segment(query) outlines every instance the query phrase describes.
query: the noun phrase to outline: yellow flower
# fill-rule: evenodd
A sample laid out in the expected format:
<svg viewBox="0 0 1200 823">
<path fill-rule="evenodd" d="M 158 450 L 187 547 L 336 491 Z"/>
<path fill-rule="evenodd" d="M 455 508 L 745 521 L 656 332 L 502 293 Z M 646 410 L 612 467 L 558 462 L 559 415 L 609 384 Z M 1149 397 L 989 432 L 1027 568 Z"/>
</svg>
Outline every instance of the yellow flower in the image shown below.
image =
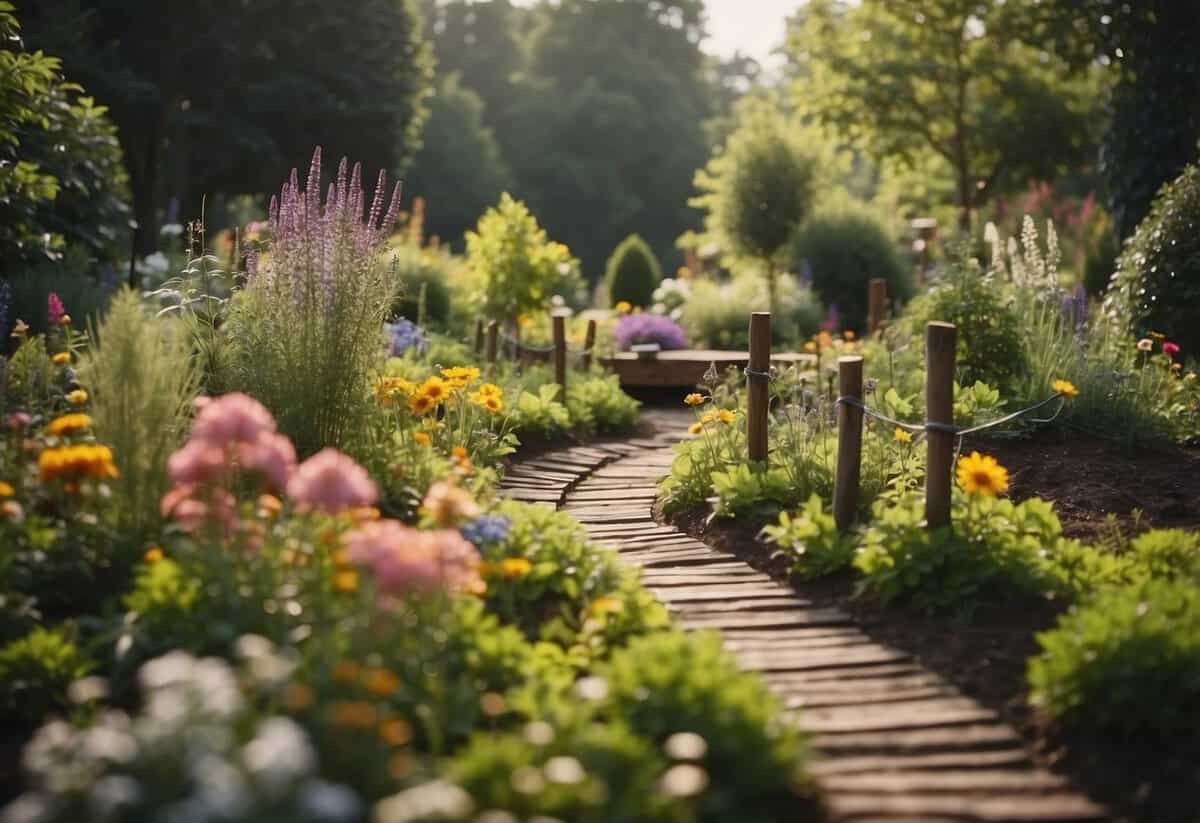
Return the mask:
<svg viewBox="0 0 1200 823">
<path fill-rule="evenodd" d="M 1009 476 L 1007 470 L 997 462 L 994 457 L 981 455 L 977 450 L 969 456 L 960 458 L 957 468 L 957 479 L 960 486 L 967 494 L 990 497 L 1006 492 L 1009 486 Z"/>
<path fill-rule="evenodd" d="M 437 404 L 429 397 L 422 393 L 415 393 L 409 399 L 409 408 L 412 413 L 418 415 L 423 415 L 435 408 Z"/>
<path fill-rule="evenodd" d="M 117 478 L 119 474 L 114 464 L 111 449 L 101 445 L 77 445 L 48 449 L 42 452 L 38 460 L 40 477 L 44 482 L 64 478 L 70 480 L 84 477 L 105 478 Z"/>
<path fill-rule="evenodd" d="M 50 423 L 47 429 L 49 434 L 57 436 L 66 436 L 90 428 L 92 424 L 92 420 L 88 415 L 79 413 L 70 413 L 57 418 Z"/>
<path fill-rule="evenodd" d="M 506 558 L 500 562 L 499 570 L 501 574 L 505 579 L 512 580 L 523 578 L 531 572 L 532 568 L 532 564 L 528 559 L 521 557 L 515 557 L 513 558 Z"/>
<path fill-rule="evenodd" d="M 464 460 L 468 458 L 468 451 L 465 447 L 460 445 L 453 448 L 451 452 L 452 457 L 457 460 Z"/>
<path fill-rule="evenodd" d="M 143 560 L 148 564 L 153 564 L 163 559 L 164 553 L 160 547 L 154 546 L 145 552 Z"/>
<path fill-rule="evenodd" d="M 407 721 L 401 718 L 396 718 L 383 723 L 379 728 L 379 736 L 388 746 L 401 746 L 411 741 L 412 737 L 412 727 Z"/>
<path fill-rule="evenodd" d="M 259 517 L 273 519 L 279 515 L 282 509 L 282 503 L 278 497 L 270 494 L 262 494 L 257 499 L 257 513 Z"/>
<path fill-rule="evenodd" d="M 502 399 L 498 396 L 490 395 L 485 395 L 479 392 L 469 395 L 469 400 L 492 414 L 497 414 L 501 412 L 504 406 Z"/>
<path fill-rule="evenodd" d="M 15 490 L 12 485 L 4 481 L 0 481 L 0 499 L 5 499 L 13 497 L 15 494 Z"/>
<path fill-rule="evenodd" d="M 592 602 L 589 608 L 590 613 L 595 617 L 599 617 L 611 613 L 619 612 L 623 607 L 623 603 L 619 598 L 612 596 L 606 596 L 598 598 Z"/>
<path fill-rule="evenodd" d="M 696 406 L 703 405 L 707 400 L 704 395 L 697 393 L 689 393 L 684 400 L 685 404 L 689 406 Z"/>
<path fill-rule="evenodd" d="M 1077 388 L 1069 381 L 1061 379 L 1053 380 L 1052 388 L 1054 392 L 1068 399 L 1076 397 L 1079 393 Z"/>
<path fill-rule="evenodd" d="M 818 349 L 816 342 L 812 341 L 805 342 L 804 348 L 807 353 L 816 353 Z"/>
<path fill-rule="evenodd" d="M 717 419 L 720 423 L 728 425 L 734 423 L 736 420 L 736 414 L 733 412 L 726 409 L 722 409 L 717 412 Z"/>
<path fill-rule="evenodd" d="M 444 401 L 448 396 L 451 390 L 450 385 L 440 377 L 436 376 L 431 376 L 422 384 L 418 390 L 418 396 L 425 396 L 436 405 Z"/>
<path fill-rule="evenodd" d="M 478 389 L 477 394 L 482 397 L 491 397 L 502 398 L 502 391 L 500 387 L 493 383 L 483 383 Z"/>
<path fill-rule="evenodd" d="M 53 355 L 52 361 L 55 365 L 62 366 L 67 364 L 71 361 L 71 356 L 69 352 L 61 352 Z"/>
<path fill-rule="evenodd" d="M 441 374 L 449 383 L 452 388 L 461 388 L 478 379 L 480 375 L 480 369 L 473 367 L 465 367 L 460 366 L 442 369 Z"/>
<path fill-rule="evenodd" d="M 344 593 L 351 593 L 357 590 L 358 586 L 358 575 L 354 570 L 344 569 L 337 572 L 334 578 L 334 587 L 336 591 Z"/>
<path fill-rule="evenodd" d="M 415 389 L 414 383 L 402 378 L 394 377 L 384 377 L 376 381 L 373 391 L 378 401 L 384 405 L 391 405 L 395 397 L 399 395 L 410 396 Z"/>
<path fill-rule="evenodd" d="M 427 446 L 431 445 L 431 439 L 429 435 L 422 432 L 415 432 L 413 435 L 413 440 L 419 444 Z"/>
<path fill-rule="evenodd" d="M 631 312 L 633 307 L 630 302 L 622 300 L 615 304 L 614 309 L 619 314 L 627 314 Z"/>
<path fill-rule="evenodd" d="M 88 401 L 89 397 L 88 393 L 82 389 L 77 389 L 68 393 L 66 396 L 67 401 L 73 405 L 82 405 Z"/>
<path fill-rule="evenodd" d="M 901 428 L 897 427 L 894 432 L 894 441 L 907 444 L 912 442 L 912 434 Z"/>
<path fill-rule="evenodd" d="M 704 429 L 704 424 L 697 422 L 690 425 L 688 429 L 689 434 L 696 436 L 701 434 Z"/>
<path fill-rule="evenodd" d="M 363 677 L 364 687 L 373 694 L 379 697 L 388 697 L 399 691 L 401 684 L 400 679 L 392 672 L 383 668 L 372 668 L 364 672 Z"/>
<path fill-rule="evenodd" d="M 843 332 L 843 336 L 846 341 L 853 341 L 855 338 L 855 332 L 851 330 L 846 330 Z"/>
</svg>

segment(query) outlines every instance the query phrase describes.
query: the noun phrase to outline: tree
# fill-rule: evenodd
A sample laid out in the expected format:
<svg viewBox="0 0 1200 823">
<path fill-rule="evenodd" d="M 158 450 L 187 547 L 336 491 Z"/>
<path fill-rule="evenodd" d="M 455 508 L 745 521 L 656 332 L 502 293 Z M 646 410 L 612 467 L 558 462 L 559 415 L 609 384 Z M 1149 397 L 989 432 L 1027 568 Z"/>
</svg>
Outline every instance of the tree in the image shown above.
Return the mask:
<svg viewBox="0 0 1200 823">
<path fill-rule="evenodd" d="M 652 250 L 638 234 L 629 236 L 614 250 L 607 263 L 605 281 L 607 285 L 610 303 L 614 305 L 623 301 L 639 307 L 649 307 L 653 301 L 653 294 L 662 279 L 661 267 Z"/>
<path fill-rule="evenodd" d="M 739 125 L 696 178 L 695 183 L 702 194 L 691 201 L 692 205 L 705 211 L 705 228 L 728 254 L 757 261 L 765 267 L 770 305 L 774 311 L 776 301 L 776 280 L 792 237 L 811 210 L 817 171 L 816 153 L 803 140 L 801 130 L 769 103 L 754 101 L 743 110 Z"/>
<path fill-rule="evenodd" d="M 460 84 L 458 75 L 452 74 L 439 79 L 436 93 L 430 101 L 422 148 L 415 158 L 405 184 L 408 195 L 424 197 L 426 202 L 425 225 L 426 233 L 437 235 L 450 242 L 461 241 L 464 232 L 474 224 L 480 214 L 512 185 L 511 175 L 500 154 L 500 150 L 492 131 L 483 124 L 484 106 L 478 94 Z"/>
<path fill-rule="evenodd" d="M 953 168 L 962 228 L 969 228 L 972 213 L 995 194 L 1034 179 L 1052 180 L 1064 169 L 1089 157 L 1088 117 L 1091 100 L 1084 83 L 1071 77 L 1068 65 L 1047 50 L 1023 3 L 1008 4 L 1000 0 L 864 0 L 856 5 L 842 0 L 813 0 L 793 17 L 788 47 L 797 78 L 792 92 L 798 109 L 864 143 L 877 158 L 915 159 L 922 150 L 932 150 Z"/>
<path fill-rule="evenodd" d="M 140 253 L 154 249 L 158 216 L 168 196 L 179 197 L 188 213 L 197 214 L 204 194 L 264 193 L 317 143 L 326 146 L 326 156 L 352 155 L 361 158 L 367 168 L 402 168 L 418 146 L 424 93 L 430 68 L 412 0 L 347 0 L 334 4 L 312 0 L 196 0 L 186 3 L 127 0 L 85 3 L 80 0 L 39 0 L 28 7 L 27 31 L 30 42 L 62 56 L 66 70 L 85 84 L 117 122 L 132 187 Z"/>
</svg>

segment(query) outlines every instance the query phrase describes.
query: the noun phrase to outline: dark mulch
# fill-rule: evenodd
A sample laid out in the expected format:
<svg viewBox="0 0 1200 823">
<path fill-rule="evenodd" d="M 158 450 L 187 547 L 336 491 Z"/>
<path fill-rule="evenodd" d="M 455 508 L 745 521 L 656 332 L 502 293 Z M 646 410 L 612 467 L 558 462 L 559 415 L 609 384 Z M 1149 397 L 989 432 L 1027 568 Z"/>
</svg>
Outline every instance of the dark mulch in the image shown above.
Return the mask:
<svg viewBox="0 0 1200 823">
<path fill-rule="evenodd" d="M 1065 605 L 1044 599 L 980 604 L 969 620 L 930 616 L 904 607 L 885 607 L 870 595 L 856 595 L 853 577 L 848 574 L 813 582 L 789 580 L 798 593 L 820 605 L 838 606 L 851 612 L 874 639 L 906 651 L 979 702 L 995 710 L 1024 735 L 1035 757 L 1043 764 L 1066 775 L 1095 798 L 1111 806 L 1118 819 L 1143 823 L 1200 822 L 1200 744 L 1184 741 L 1118 740 L 1059 729 L 1027 705 L 1026 660 L 1039 651 L 1034 634 L 1053 626 Z M 1200 522 L 1200 453 L 1175 449 L 1130 451 L 1099 439 L 1048 431 L 1027 439 L 968 443 L 965 447 L 994 455 L 1011 471 L 1013 496 L 1019 500 L 1038 495 L 1054 502 L 1067 534 L 1088 541 L 1113 527 L 1105 522 L 1110 513 L 1124 529 L 1163 527 L 1195 528 Z M 707 510 L 693 510 L 672 519 L 679 527 L 717 547 L 736 554 L 781 580 L 788 580 L 787 564 L 771 557 L 770 549 L 755 539 L 762 521 L 707 521 Z"/>
</svg>

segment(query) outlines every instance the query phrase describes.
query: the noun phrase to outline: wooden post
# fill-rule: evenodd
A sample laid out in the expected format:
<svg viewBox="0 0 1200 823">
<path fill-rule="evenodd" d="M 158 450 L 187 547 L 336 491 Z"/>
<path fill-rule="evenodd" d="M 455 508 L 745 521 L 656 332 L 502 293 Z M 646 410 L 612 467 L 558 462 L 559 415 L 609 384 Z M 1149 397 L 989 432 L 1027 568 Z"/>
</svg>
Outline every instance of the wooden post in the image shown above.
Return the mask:
<svg viewBox="0 0 1200 823">
<path fill-rule="evenodd" d="M 749 331 L 750 338 L 747 381 L 748 402 L 747 407 L 747 431 L 749 460 L 753 463 L 766 461 L 768 453 L 768 430 L 769 378 L 765 375 L 769 372 L 770 364 L 771 332 L 770 328 L 771 316 L 770 312 L 755 312 L 751 315 Z"/>
<path fill-rule="evenodd" d="M 555 380 L 562 390 L 562 395 L 561 399 L 565 402 L 567 386 L 567 357 L 566 346 L 565 317 L 561 314 L 557 313 L 552 316 L 553 338 L 553 353 Z"/>
<path fill-rule="evenodd" d="M 582 369 L 587 372 L 590 368 L 592 360 L 592 349 L 594 348 L 597 326 L 595 319 L 589 319 L 587 324 L 584 345 L 584 351 L 582 355 Z"/>
<path fill-rule="evenodd" d="M 475 329 L 474 351 L 476 356 L 482 355 L 484 349 L 484 340 L 485 330 L 483 318 L 477 318 Z"/>
<path fill-rule="evenodd" d="M 949 425 L 953 423 L 953 382 L 957 331 L 953 324 L 937 321 L 928 323 L 926 334 L 926 418 L 928 422 Z M 951 490 L 955 436 L 949 431 L 927 430 L 926 505 L 926 519 L 929 529 L 949 525 L 951 512 Z"/>
<path fill-rule="evenodd" d="M 838 405 L 838 449 L 835 479 L 834 508 L 835 521 L 839 530 L 844 532 L 853 522 L 860 488 L 863 421 L 863 411 L 859 407 L 843 402 Z M 863 359 L 860 355 L 839 356 L 838 363 L 840 397 L 853 398 L 861 402 L 863 385 Z"/>
<path fill-rule="evenodd" d="M 879 331 L 884 321 L 887 303 L 887 281 L 882 278 L 873 278 L 869 281 L 868 302 L 868 334 L 872 335 Z"/>
<path fill-rule="evenodd" d="M 486 335 L 486 362 L 490 365 L 495 364 L 497 358 L 498 340 L 498 325 L 497 321 L 493 320 L 487 323 Z"/>
</svg>

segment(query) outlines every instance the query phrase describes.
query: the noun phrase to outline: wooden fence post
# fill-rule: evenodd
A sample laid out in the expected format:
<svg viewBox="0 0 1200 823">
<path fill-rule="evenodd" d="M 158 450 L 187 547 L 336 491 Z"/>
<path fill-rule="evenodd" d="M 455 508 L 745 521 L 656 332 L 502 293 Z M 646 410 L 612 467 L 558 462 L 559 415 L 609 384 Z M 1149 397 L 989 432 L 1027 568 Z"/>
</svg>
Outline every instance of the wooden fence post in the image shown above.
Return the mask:
<svg viewBox="0 0 1200 823">
<path fill-rule="evenodd" d="M 937 321 L 928 323 L 926 333 L 926 421 L 950 426 L 953 422 L 953 383 L 957 330 L 953 324 Z M 951 512 L 951 490 L 955 436 L 951 431 L 927 430 L 926 505 L 926 519 L 929 529 L 949 525 Z"/>
<path fill-rule="evenodd" d="M 561 313 L 556 313 L 552 316 L 553 336 L 553 354 L 555 381 L 562 389 L 562 399 L 565 403 L 567 387 L 567 361 L 565 323 L 565 318 Z"/>
<path fill-rule="evenodd" d="M 474 351 L 476 356 L 482 355 L 484 349 L 484 322 L 482 318 L 477 318 L 475 329 Z"/>
<path fill-rule="evenodd" d="M 868 326 L 867 331 L 869 335 L 875 334 L 880 328 L 884 322 L 887 303 L 887 281 L 882 278 L 873 278 L 869 281 L 868 302 Z"/>
<path fill-rule="evenodd" d="M 498 322 L 494 320 L 487 322 L 486 353 L 486 362 L 490 365 L 494 365 L 497 359 L 498 347 Z"/>
<path fill-rule="evenodd" d="M 771 339 L 771 314 L 767 312 L 755 312 L 751 315 L 749 331 L 750 338 L 747 380 L 748 401 L 747 406 L 747 433 L 749 460 L 753 463 L 766 461 L 768 453 L 768 431 L 769 378 Z"/>
<path fill-rule="evenodd" d="M 586 371 L 590 370 L 592 359 L 592 351 L 594 347 L 597 327 L 595 319 L 589 319 L 587 324 L 582 357 L 582 369 Z"/>
<path fill-rule="evenodd" d="M 863 411 L 859 407 L 843 402 L 838 405 L 838 449 L 835 479 L 834 508 L 835 521 L 839 530 L 844 532 L 853 523 L 860 487 L 863 426 Z M 839 397 L 853 398 L 861 402 L 863 385 L 863 357 L 855 355 L 838 357 Z"/>
</svg>

